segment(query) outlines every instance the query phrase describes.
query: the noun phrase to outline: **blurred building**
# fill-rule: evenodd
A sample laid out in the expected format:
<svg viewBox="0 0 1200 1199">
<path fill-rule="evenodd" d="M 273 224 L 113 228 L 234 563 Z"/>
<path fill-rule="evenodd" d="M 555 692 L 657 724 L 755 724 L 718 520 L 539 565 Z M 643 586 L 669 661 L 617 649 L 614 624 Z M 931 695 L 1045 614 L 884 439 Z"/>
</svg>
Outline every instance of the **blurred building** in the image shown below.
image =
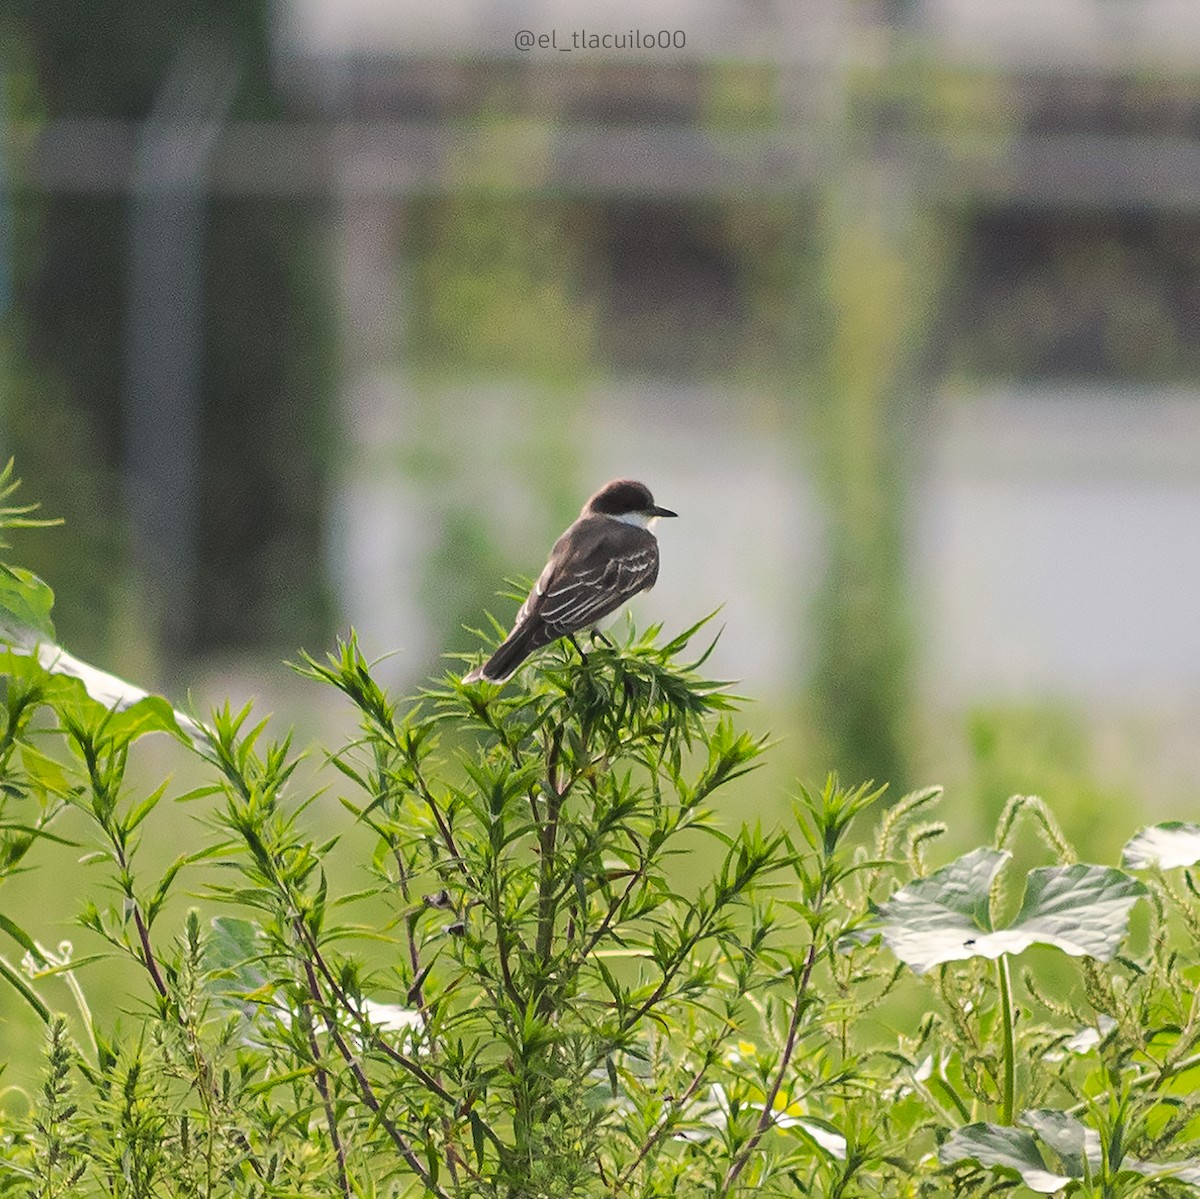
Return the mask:
<svg viewBox="0 0 1200 1199">
<path fill-rule="evenodd" d="M 423 676 L 456 623 L 486 600 L 489 572 L 537 571 L 546 546 L 589 489 L 616 473 L 641 476 L 685 518 L 664 533 L 664 575 L 640 612 L 674 627 L 724 603 L 716 672 L 741 678 L 748 693 L 783 698 L 818 668 L 821 592 L 846 495 L 806 408 L 819 406 L 822 374 L 790 363 L 821 359 L 837 341 L 792 294 L 831 288 L 774 269 L 789 253 L 769 231 L 809 222 L 834 192 L 883 246 L 855 299 L 828 303 L 833 326 L 856 301 L 886 335 L 888 314 L 870 308 L 874 279 L 920 235 L 941 247 L 931 311 L 896 342 L 900 424 L 864 403 L 863 426 L 827 436 L 881 438 L 854 489 L 895 468 L 899 482 L 879 483 L 880 537 L 897 507 L 906 601 L 864 621 L 897 620 L 925 704 L 951 711 L 980 700 L 1057 696 L 1100 709 L 1200 708 L 1200 638 L 1190 602 L 1200 576 L 1200 96 L 1200 7 L 1182 0 L 1075 0 L 998 4 L 988 0 L 676 0 L 578 5 L 452 0 L 428 10 L 376 0 L 291 0 L 276 9 L 272 65 L 288 111 L 279 123 L 217 117 L 200 176 L 213 195 L 313 195 L 325 205 L 339 300 L 336 466 L 324 542 L 340 613 L 376 652 L 403 646 L 396 678 Z M 522 291 L 454 341 L 429 325 L 428 250 L 448 255 L 443 210 L 464 198 L 527 205 L 507 242 L 463 241 L 458 302 L 469 307 L 472 266 L 486 276 L 506 254 Z M 132 124 L 74 123 L 46 129 L 30 161 L 42 188 L 128 188 L 139 130 Z M 504 346 L 526 335 L 509 308 L 552 326 L 561 358 L 496 368 Z M 820 234 L 804 228 L 802 250 L 820 257 Z M 481 578 L 457 583 L 472 552 Z"/>
<path fill-rule="evenodd" d="M 854 153 L 898 158 L 921 203 L 971 214 L 964 257 L 974 267 L 964 299 L 974 322 L 996 326 L 977 353 L 985 374 L 1021 376 L 1019 388 L 986 386 L 977 398 L 948 392 L 925 407 L 924 466 L 915 515 L 925 622 L 922 655 L 932 689 L 962 696 L 1027 690 L 1124 696 L 1200 688 L 1200 645 L 1187 598 L 1200 580 L 1200 549 L 1193 535 L 1200 483 L 1195 397 L 1147 385 L 1194 368 L 1197 279 L 1155 241 L 1154 220 L 1164 214 L 1194 237 L 1200 92 L 1185 75 L 1200 53 L 1200 8 L 1176 2 L 997 5 L 980 0 L 901 4 L 673 4 L 592 6 L 586 23 L 594 34 L 680 28 L 685 47 L 622 53 L 567 50 L 584 26 L 570 4 L 456 4 L 402 14 L 380 0 L 333 4 L 296 0 L 280 23 L 284 70 L 339 121 L 415 122 L 427 141 L 363 147 L 342 166 L 370 194 L 347 205 L 347 239 L 367 247 L 342 259 L 350 311 L 386 313 L 374 346 L 363 344 L 364 318 L 347 334 L 360 387 L 385 406 L 389 389 L 371 374 L 395 377 L 394 314 L 403 275 L 387 242 L 393 206 L 421 186 L 446 187 L 447 134 L 462 106 L 496 80 L 515 80 L 520 116 L 552 127 L 513 138 L 514 172 L 526 187 L 575 190 L 631 206 L 615 258 L 664 242 L 662 196 L 681 207 L 711 198 L 810 187 L 825 166 L 831 137 L 844 137 L 843 74 L 880 56 L 910 54 L 990 77 L 1004 122 L 955 134 L 875 113 Z M 704 534 L 678 527 L 685 586 L 663 577 L 663 611 L 698 602 L 731 604 L 728 665 L 777 686 L 798 666 L 791 595 L 810 587 L 819 564 L 819 519 L 795 455 L 780 454 L 775 436 L 731 420 L 728 402 L 665 371 L 653 382 L 614 385 L 586 402 L 600 430 L 589 480 L 622 468 L 646 473 L 685 511 L 707 511 Z M 644 273 L 610 264 L 633 295 L 613 306 L 670 303 L 718 322 L 737 316 L 730 271 L 700 271 L 677 238 Z M 727 59 L 770 67 L 778 122 L 743 139 L 705 136 L 702 74 Z M 1049 317 L 1017 310 L 1054 256 L 1078 256 L 1078 288 L 1037 297 L 1056 305 Z M 755 593 L 777 599 L 742 611 L 729 580 L 766 573 Z M 719 459 L 722 522 L 715 524 L 701 483 Z M 405 421 L 351 416 L 377 448 L 381 427 L 402 438 Z M 711 561 L 700 541 L 717 532 L 725 577 L 686 566 Z M 522 28 L 558 46 L 519 53 L 512 40 Z M 1171 341 L 1159 363 L 1149 347 L 1123 355 L 1120 340 Z M 1147 299 L 1139 315 L 1120 313 L 1131 292 Z M 950 313 L 941 336 L 963 335 L 963 323 Z M 1171 330 L 1136 326 L 1161 319 Z"/>
</svg>

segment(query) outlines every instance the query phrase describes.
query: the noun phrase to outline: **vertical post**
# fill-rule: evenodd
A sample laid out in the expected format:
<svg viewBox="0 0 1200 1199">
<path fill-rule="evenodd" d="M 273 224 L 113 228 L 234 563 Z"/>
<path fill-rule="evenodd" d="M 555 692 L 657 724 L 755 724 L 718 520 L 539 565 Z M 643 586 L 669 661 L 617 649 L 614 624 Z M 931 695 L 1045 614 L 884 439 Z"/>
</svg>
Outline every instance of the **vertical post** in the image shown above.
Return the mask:
<svg viewBox="0 0 1200 1199">
<path fill-rule="evenodd" d="M 0 320 L 4 317 L 12 300 L 12 288 L 13 284 L 11 258 L 11 249 L 13 241 L 13 221 L 9 193 L 8 137 L 9 121 L 8 75 L 0 68 Z"/>
<path fill-rule="evenodd" d="M 911 484 L 911 419 L 936 298 L 945 279 L 946 225 L 922 205 L 904 138 L 898 144 L 871 127 L 853 127 L 850 116 L 879 96 L 904 118 L 903 134 L 913 128 L 939 83 L 914 55 L 902 29 L 893 28 L 889 55 L 876 73 L 842 76 L 845 95 L 837 122 L 830 127 L 830 170 L 818 207 L 817 283 L 824 312 L 823 348 L 815 373 L 816 400 L 811 431 L 821 448 L 820 483 L 827 506 L 828 564 L 816 609 L 821 645 L 814 684 L 816 711 L 840 770 L 852 779 L 883 779 L 901 785 L 908 765 L 911 660 L 905 570 L 906 517 Z"/>
<path fill-rule="evenodd" d="M 148 632 L 146 649 L 175 656 L 188 647 L 192 631 L 197 552 L 200 444 L 200 373 L 203 338 L 203 247 L 206 210 L 206 165 L 233 93 L 234 70 L 222 48 L 192 40 L 179 51 L 142 128 L 133 171 L 129 209 L 124 432 L 125 487 L 132 534 L 133 566 L 141 599 L 147 609 L 141 624 Z"/>
<path fill-rule="evenodd" d="M 385 677 L 395 684 L 403 679 L 406 664 L 423 661 L 432 649 L 433 635 L 420 601 L 420 576 L 439 533 L 421 517 L 425 507 L 401 468 L 403 452 L 411 452 L 418 437 L 414 408 L 398 365 L 404 325 L 402 262 L 397 245 L 404 213 L 393 199 L 370 188 L 371 161 L 353 141 L 341 145 L 336 247 L 341 291 L 341 375 L 338 426 L 342 431 L 341 459 L 335 477 L 331 507 L 328 566 L 342 620 L 369 633 L 362 643 L 368 656 L 399 648 L 405 656 L 383 665 Z"/>
</svg>

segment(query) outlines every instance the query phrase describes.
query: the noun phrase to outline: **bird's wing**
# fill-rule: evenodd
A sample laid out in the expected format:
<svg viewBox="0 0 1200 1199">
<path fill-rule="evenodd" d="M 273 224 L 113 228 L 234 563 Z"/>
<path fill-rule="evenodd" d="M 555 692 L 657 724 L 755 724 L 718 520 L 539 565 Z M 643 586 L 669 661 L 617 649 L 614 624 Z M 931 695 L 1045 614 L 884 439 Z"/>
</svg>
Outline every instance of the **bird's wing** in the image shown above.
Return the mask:
<svg viewBox="0 0 1200 1199">
<path fill-rule="evenodd" d="M 554 577 L 561 565 L 556 556 L 552 555 L 547 563 L 516 616 L 513 626 L 514 630 L 522 626 L 541 606 Z"/>
<path fill-rule="evenodd" d="M 625 553 L 611 557 L 603 565 L 580 571 L 572 570 L 567 563 L 538 582 L 543 589 L 536 605 L 536 613 L 546 625 L 560 636 L 585 628 L 611 613 L 633 595 L 653 585 L 657 577 L 659 562 L 657 545 L 651 536 L 647 542 Z"/>
</svg>

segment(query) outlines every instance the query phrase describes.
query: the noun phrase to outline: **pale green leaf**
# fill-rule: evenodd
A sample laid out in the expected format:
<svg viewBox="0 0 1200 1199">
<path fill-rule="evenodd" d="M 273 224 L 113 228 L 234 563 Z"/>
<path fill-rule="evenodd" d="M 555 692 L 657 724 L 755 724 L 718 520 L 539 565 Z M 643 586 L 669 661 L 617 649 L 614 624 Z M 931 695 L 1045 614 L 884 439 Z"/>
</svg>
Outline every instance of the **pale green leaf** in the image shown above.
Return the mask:
<svg viewBox="0 0 1200 1199">
<path fill-rule="evenodd" d="M 895 892 L 881 908 L 883 942 L 903 961 L 920 974 L 940 963 L 970 958 L 980 952 L 977 947 L 981 938 L 990 930 L 989 905 L 990 889 L 995 876 L 1010 855 L 1002 851 L 980 847 L 925 878 L 916 880 Z"/>
<path fill-rule="evenodd" d="M 1163 870 L 1190 866 L 1200 862 L 1200 825 L 1176 821 L 1171 821 L 1142 829 L 1129 840 L 1122 850 L 1122 865 L 1128 869 L 1145 869 L 1157 866 Z"/>
<path fill-rule="evenodd" d="M 1051 1109 L 1032 1109 L 1022 1113 L 1021 1122 L 1033 1131 L 1041 1142 L 1050 1148 L 1060 1160 L 1061 1168 L 1075 1178 L 1082 1178 L 1087 1172 L 1098 1170 L 1102 1162 L 1102 1153 L 1099 1135 L 1080 1121 L 1062 1111 Z"/>
<path fill-rule="evenodd" d="M 993 959 L 1003 954 L 1018 954 L 1034 944 L 1052 945 L 1071 955 L 1111 960 L 1127 931 L 1129 910 L 1146 889 L 1141 883 L 1116 868 L 1080 864 L 1036 869 L 1029 873 L 1024 900 L 1015 920 L 1006 929 L 992 930 L 989 911 L 992 882 L 1009 854 L 981 847 L 925 878 L 914 881 L 896 892 L 881 908 L 883 941 L 903 961 L 920 974 L 939 964 L 980 956 Z"/>
<path fill-rule="evenodd" d="M 1024 1129 L 984 1123 L 976 1123 L 956 1129 L 939 1149 L 939 1159 L 945 1166 L 972 1160 L 982 1166 L 992 1168 L 1011 1176 L 1016 1175 L 1031 1189 L 1043 1194 L 1052 1194 L 1072 1182 L 1072 1177 L 1055 1173 L 1049 1170 L 1032 1134 Z"/>
</svg>

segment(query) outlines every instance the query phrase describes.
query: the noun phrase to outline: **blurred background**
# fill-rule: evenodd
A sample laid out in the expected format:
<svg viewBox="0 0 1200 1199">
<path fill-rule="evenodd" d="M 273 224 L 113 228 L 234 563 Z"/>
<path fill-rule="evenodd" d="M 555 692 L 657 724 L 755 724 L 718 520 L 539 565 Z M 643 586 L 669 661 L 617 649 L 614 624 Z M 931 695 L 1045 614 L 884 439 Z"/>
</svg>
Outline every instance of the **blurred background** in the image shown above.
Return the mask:
<svg viewBox="0 0 1200 1199">
<path fill-rule="evenodd" d="M 11 0 L 0 15 L 0 449 L 63 528 L 22 535 L 15 557 L 52 583 L 61 641 L 94 663 L 196 703 L 252 693 L 312 737 L 333 717 L 281 661 L 354 626 L 391 687 L 410 692 L 479 640 L 463 628 L 513 616 L 503 579 L 536 574 L 552 541 L 595 487 L 617 474 L 643 479 L 681 518 L 661 528 L 662 579 L 635 614 L 675 632 L 722 604 L 713 671 L 756 700 L 748 719 L 781 739 L 751 796 L 771 815 L 794 777 L 948 784 L 953 825 L 985 836 L 1009 793 L 1041 792 L 1089 854 L 1109 861 L 1143 814 L 1194 816 L 1200 777 L 1200 10 L 1188 0 L 589 0 L 453 0 L 432 7 L 383 1 Z"/>
</svg>

